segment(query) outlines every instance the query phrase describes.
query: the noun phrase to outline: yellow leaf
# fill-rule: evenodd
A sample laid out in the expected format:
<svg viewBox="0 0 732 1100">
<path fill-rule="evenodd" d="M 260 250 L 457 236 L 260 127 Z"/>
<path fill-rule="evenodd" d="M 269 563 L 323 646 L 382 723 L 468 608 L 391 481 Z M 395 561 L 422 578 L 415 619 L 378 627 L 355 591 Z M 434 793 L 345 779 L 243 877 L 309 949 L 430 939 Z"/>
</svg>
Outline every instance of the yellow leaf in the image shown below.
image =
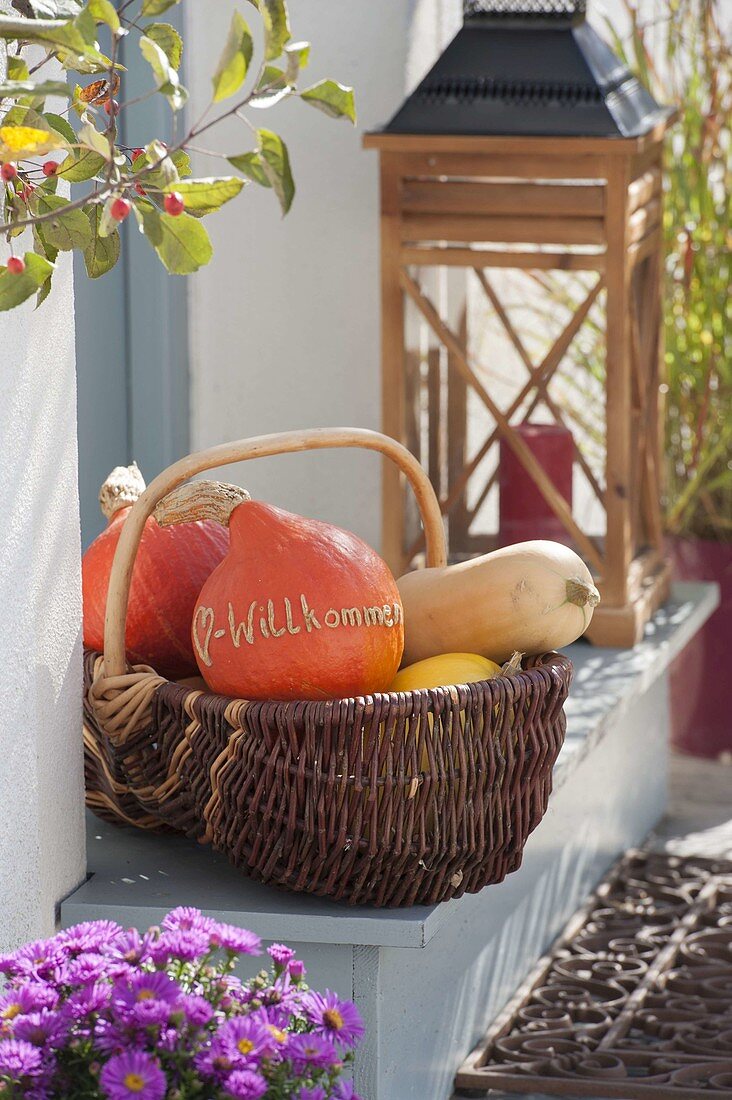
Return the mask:
<svg viewBox="0 0 732 1100">
<path fill-rule="evenodd" d="M 20 160 L 57 149 L 65 148 L 67 143 L 58 133 L 24 126 L 2 126 L 0 130 L 0 160 Z"/>
</svg>

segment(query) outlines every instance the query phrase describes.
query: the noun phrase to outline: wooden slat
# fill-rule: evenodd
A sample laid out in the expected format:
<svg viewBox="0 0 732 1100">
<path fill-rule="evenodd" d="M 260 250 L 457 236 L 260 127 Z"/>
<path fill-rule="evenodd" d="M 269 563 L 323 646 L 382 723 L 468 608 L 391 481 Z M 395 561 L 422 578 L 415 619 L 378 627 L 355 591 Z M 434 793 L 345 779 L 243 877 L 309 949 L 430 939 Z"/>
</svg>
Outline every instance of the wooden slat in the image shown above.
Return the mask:
<svg viewBox="0 0 732 1100">
<path fill-rule="evenodd" d="M 530 153 L 547 158 L 566 155 L 586 155 L 589 147 L 592 151 L 616 159 L 628 158 L 641 154 L 661 140 L 667 127 L 667 122 L 660 122 L 653 129 L 642 135 L 630 138 L 539 137 L 489 135 L 433 134 L 405 134 L 373 132 L 364 135 L 363 142 L 364 148 L 377 148 L 390 152 L 453 153 L 482 153 L 498 156 Z"/>
<path fill-rule="evenodd" d="M 435 333 L 454 358 L 456 366 L 481 399 L 495 420 L 498 429 L 545 499 L 587 558 L 601 572 L 603 567 L 602 559 L 594 543 L 577 524 L 568 505 L 523 439 L 513 430 L 505 415 L 496 404 L 471 367 L 464 348 L 457 337 L 445 324 L 432 304 L 406 272 L 402 271 L 401 280 L 404 289 L 424 316 Z"/>
<path fill-rule="evenodd" d="M 381 156 L 381 379 L 382 385 L 381 408 L 382 432 L 401 442 L 405 436 L 404 383 L 404 298 L 400 282 L 398 195 L 398 178 L 390 156 Z M 382 465 L 382 554 L 396 576 L 401 574 L 404 563 L 405 528 L 404 504 L 400 474 L 394 464 L 385 460 Z"/>
<path fill-rule="evenodd" d="M 631 182 L 628 190 L 629 200 L 629 209 L 631 213 L 635 212 L 638 208 L 646 204 L 661 192 L 662 176 L 659 168 L 652 168 Z"/>
<path fill-rule="evenodd" d="M 556 270 L 592 270 L 600 272 L 605 268 L 605 253 L 591 253 L 581 254 L 568 252 L 502 251 L 453 247 L 415 247 L 402 247 L 402 260 L 404 264 L 414 264 L 420 266 L 448 266 Z"/>
<path fill-rule="evenodd" d="M 596 184 L 580 185 L 540 183 L 483 183 L 449 180 L 405 180 L 402 186 L 401 197 L 402 211 L 409 213 L 450 213 L 487 215 L 601 217 L 604 212 L 604 186 Z"/>
<path fill-rule="evenodd" d="M 452 214 L 440 216 L 411 214 L 405 214 L 401 220 L 401 239 L 406 242 L 427 241 L 457 241 L 462 242 L 481 241 L 551 244 L 601 244 L 605 241 L 603 220 L 598 218 L 565 218 L 519 217 L 513 218 L 469 216 Z"/>
<path fill-rule="evenodd" d="M 628 201 L 629 171 L 627 162 L 618 161 L 610 166 L 607 205 L 608 266 L 605 277 L 607 285 L 606 317 L 606 494 L 607 533 L 606 538 L 606 570 L 603 589 L 603 600 L 608 607 L 624 607 L 627 602 L 628 572 L 633 555 L 631 524 L 632 465 L 631 442 L 631 316 Z"/>
<path fill-rule="evenodd" d="M 636 210 L 629 218 L 628 239 L 629 244 L 635 244 L 650 232 L 652 228 L 660 223 L 661 205 L 659 199 L 654 199 L 646 205 Z"/>
<path fill-rule="evenodd" d="M 399 172 L 405 178 L 454 178 L 492 180 L 566 180 L 570 181 L 587 180 L 602 182 L 605 177 L 605 159 L 597 155 L 590 154 L 549 158 L 530 154 L 495 157 L 477 154 L 435 154 L 403 153 L 393 155 L 398 158 Z"/>
</svg>

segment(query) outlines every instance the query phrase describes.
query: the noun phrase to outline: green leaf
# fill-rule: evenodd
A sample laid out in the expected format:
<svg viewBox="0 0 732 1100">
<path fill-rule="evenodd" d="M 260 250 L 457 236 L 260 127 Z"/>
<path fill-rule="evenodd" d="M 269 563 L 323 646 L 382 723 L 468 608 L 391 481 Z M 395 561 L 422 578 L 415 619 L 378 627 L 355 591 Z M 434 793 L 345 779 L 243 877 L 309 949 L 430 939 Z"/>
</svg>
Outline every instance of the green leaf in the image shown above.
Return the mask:
<svg viewBox="0 0 732 1100">
<path fill-rule="evenodd" d="M 52 95 L 69 97 L 71 88 L 64 82 L 60 81 L 47 80 L 36 83 L 30 80 L 8 80 L 0 83 L 0 98 L 27 96 L 39 97 L 43 98 Z"/>
<path fill-rule="evenodd" d="M 22 274 L 18 275 L 10 273 L 5 266 L 0 267 L 0 311 L 6 311 L 15 307 L 27 299 L 38 290 L 51 275 L 53 271 L 53 265 L 43 257 L 33 252 L 27 252 L 24 257 L 26 268 Z"/>
<path fill-rule="evenodd" d="M 80 128 L 78 136 L 78 143 L 83 145 L 91 149 L 106 159 L 110 157 L 110 147 L 108 138 L 94 127 L 90 114 L 86 114 L 84 123 Z"/>
<path fill-rule="evenodd" d="M 181 1 L 179 0 L 144 0 L 140 14 L 144 17 L 156 16 L 161 14 Z"/>
<path fill-rule="evenodd" d="M 47 279 L 42 284 L 38 291 L 36 301 L 35 309 L 37 310 L 43 303 L 50 294 L 52 286 L 52 272 Z"/>
<path fill-rule="evenodd" d="M 224 49 L 213 77 L 214 101 L 218 102 L 234 94 L 244 82 L 253 53 L 253 40 L 248 25 L 239 12 L 235 10 L 232 19 Z"/>
<path fill-rule="evenodd" d="M 146 36 L 154 41 L 163 51 L 173 69 L 177 70 L 181 62 L 183 47 L 183 41 L 177 30 L 171 25 L 167 23 L 152 23 L 146 27 L 145 32 Z"/>
<path fill-rule="evenodd" d="M 292 175 L 287 147 L 280 137 L 273 132 L 265 129 L 257 130 L 262 167 L 269 181 L 279 200 L 284 215 L 289 211 L 295 194 L 295 185 Z"/>
<path fill-rule="evenodd" d="M 55 211 L 57 215 L 41 223 L 43 236 L 48 243 L 62 251 L 69 251 L 75 248 L 85 248 L 91 240 L 91 227 L 82 209 L 74 209 L 64 213 L 64 209 L 69 206 L 68 200 L 56 195 L 40 195 L 37 191 L 31 203 L 33 215 L 44 215 Z"/>
<path fill-rule="evenodd" d="M 57 175 L 72 183 L 84 182 L 99 174 L 107 163 L 105 158 L 98 153 L 91 150 L 80 150 L 66 158 L 58 171 Z"/>
<path fill-rule="evenodd" d="M 170 158 L 178 172 L 180 179 L 188 177 L 192 174 L 191 164 L 189 155 L 182 149 L 177 149 L 170 154 Z"/>
<path fill-rule="evenodd" d="M 178 192 L 184 199 L 187 212 L 199 216 L 204 216 L 217 210 L 224 204 L 237 196 L 245 185 L 243 180 L 236 177 L 213 177 L 183 181 L 169 185 L 165 190 Z"/>
<path fill-rule="evenodd" d="M 92 280 L 105 274 L 115 266 L 119 257 L 121 248 L 119 231 L 115 230 L 107 235 L 101 236 L 99 231 L 104 209 L 97 204 L 88 208 L 85 212 L 90 224 L 91 232 L 91 241 L 84 250 L 84 260 L 87 273 Z"/>
<path fill-rule="evenodd" d="M 185 213 L 178 216 L 173 216 L 159 213 L 150 203 L 138 204 L 147 208 L 143 212 L 143 231 L 155 249 L 167 270 L 172 274 L 184 275 L 193 273 L 211 261 L 213 251 L 209 236 L 203 224 L 195 218 Z"/>
<path fill-rule="evenodd" d="M 285 48 L 285 54 L 287 61 L 286 77 L 289 84 L 294 85 L 297 81 L 301 70 L 308 66 L 311 46 L 308 42 L 298 42 L 289 44 Z"/>
<path fill-rule="evenodd" d="M 66 119 L 59 115 L 51 112 L 45 112 L 43 117 L 49 126 L 63 137 L 67 141 L 71 144 L 75 144 L 78 140 L 75 132 Z"/>
<path fill-rule="evenodd" d="M 48 243 L 42 233 L 43 224 L 32 226 L 35 249 L 37 253 L 43 256 L 52 263 L 55 263 L 59 250 Z"/>
<path fill-rule="evenodd" d="M 26 61 L 21 57 L 17 55 L 10 55 L 7 59 L 7 74 L 9 79 L 14 80 L 27 80 L 29 77 L 29 70 Z"/>
<path fill-rule="evenodd" d="M 36 17 L 52 19 L 72 19 L 79 15 L 83 8 L 83 0 L 29 0 L 29 4 Z"/>
<path fill-rule="evenodd" d="M 255 151 L 233 156 L 227 158 L 228 162 L 248 178 L 261 186 L 269 188 L 272 186 L 270 181 L 265 171 L 262 159 L 259 152 Z"/>
<path fill-rule="evenodd" d="M 334 118 L 346 118 L 354 124 L 356 123 L 356 115 L 354 95 L 353 89 L 342 85 L 332 79 L 324 79 L 300 93 L 302 99 Z"/>
<path fill-rule="evenodd" d="M 141 53 L 150 65 L 159 90 L 166 98 L 174 111 L 180 110 L 186 102 L 188 94 L 185 88 L 181 85 L 177 71 L 172 67 L 163 49 L 151 38 L 144 36 L 139 41 Z"/>
<path fill-rule="evenodd" d="M 109 0 L 89 0 L 88 10 L 92 17 L 98 22 L 104 23 L 110 27 L 112 31 L 116 33 L 120 28 L 120 22 L 119 17 L 115 8 Z"/>
<path fill-rule="evenodd" d="M 26 41 L 56 48 L 77 58 L 97 62 L 104 62 L 103 56 L 93 44 L 88 43 L 73 21 L 65 21 L 50 19 L 30 19 L 0 15 L 0 38 Z"/>
<path fill-rule="evenodd" d="M 281 56 L 284 47 L 291 37 L 287 8 L 284 0 L 259 0 L 259 8 L 263 20 L 265 32 L 265 61 L 274 60 Z"/>
<path fill-rule="evenodd" d="M 277 66 L 267 65 L 264 69 L 261 76 L 250 97 L 249 106 L 256 108 L 268 108 L 293 93 L 285 71 Z"/>
</svg>

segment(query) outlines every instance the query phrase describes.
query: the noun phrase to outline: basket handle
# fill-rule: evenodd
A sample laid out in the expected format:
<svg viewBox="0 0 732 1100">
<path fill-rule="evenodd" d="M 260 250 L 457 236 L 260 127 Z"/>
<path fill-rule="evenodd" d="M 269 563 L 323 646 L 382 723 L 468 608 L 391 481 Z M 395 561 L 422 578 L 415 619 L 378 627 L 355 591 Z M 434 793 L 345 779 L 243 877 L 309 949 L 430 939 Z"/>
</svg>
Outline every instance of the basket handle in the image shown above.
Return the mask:
<svg viewBox="0 0 732 1100">
<path fill-rule="evenodd" d="M 393 461 L 406 476 L 415 494 L 425 531 L 427 566 L 446 565 L 446 542 L 439 503 L 429 479 L 417 460 L 405 447 L 393 439 L 376 431 L 353 428 L 330 428 L 291 431 L 264 435 L 219 445 L 190 455 L 175 462 L 154 479 L 132 507 L 123 525 L 112 567 L 107 598 L 104 640 L 104 674 L 108 677 L 121 676 L 126 672 L 125 631 L 129 593 L 134 563 L 146 521 L 163 498 L 178 486 L 198 474 L 214 468 L 259 457 L 321 449 L 358 447 L 378 452 Z"/>
</svg>

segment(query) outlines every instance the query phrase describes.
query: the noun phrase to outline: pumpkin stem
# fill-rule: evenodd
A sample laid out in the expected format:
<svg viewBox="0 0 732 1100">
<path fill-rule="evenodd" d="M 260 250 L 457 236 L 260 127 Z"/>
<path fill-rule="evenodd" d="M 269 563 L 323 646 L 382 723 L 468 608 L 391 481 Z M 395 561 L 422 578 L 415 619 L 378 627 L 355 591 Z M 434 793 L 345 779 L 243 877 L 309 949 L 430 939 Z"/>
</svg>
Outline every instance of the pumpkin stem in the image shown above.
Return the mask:
<svg viewBox="0 0 732 1100">
<path fill-rule="evenodd" d="M 135 503 L 146 489 L 146 484 L 137 464 L 133 462 L 129 467 L 119 466 L 113 469 L 101 487 L 99 494 L 99 501 L 102 513 L 109 521 L 119 509 L 128 507 Z"/>
<path fill-rule="evenodd" d="M 157 506 L 153 515 L 161 527 L 203 520 L 213 520 L 224 526 L 228 526 L 231 514 L 238 505 L 251 499 L 250 494 L 239 486 L 207 480 L 198 480 L 180 486 L 167 495 Z"/>
<path fill-rule="evenodd" d="M 600 601 L 600 593 L 594 585 L 579 578 L 573 578 L 566 581 L 566 596 L 568 602 L 580 608 L 590 605 L 593 609 Z"/>
</svg>

